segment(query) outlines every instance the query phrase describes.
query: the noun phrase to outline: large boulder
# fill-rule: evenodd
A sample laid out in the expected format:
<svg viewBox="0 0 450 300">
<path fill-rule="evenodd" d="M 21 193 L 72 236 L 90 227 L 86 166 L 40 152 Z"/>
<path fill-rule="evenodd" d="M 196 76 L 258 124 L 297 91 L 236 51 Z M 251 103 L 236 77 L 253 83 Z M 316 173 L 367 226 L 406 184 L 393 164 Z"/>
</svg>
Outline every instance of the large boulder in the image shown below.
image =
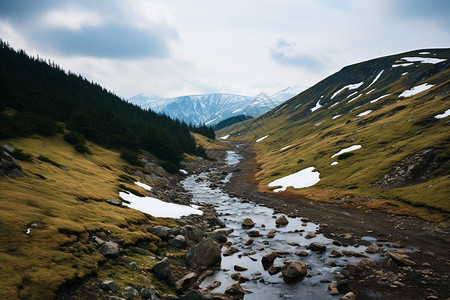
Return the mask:
<svg viewBox="0 0 450 300">
<path fill-rule="evenodd" d="M 162 239 L 166 239 L 165 240 L 169 238 L 171 231 L 172 230 L 168 227 L 164 226 L 155 226 L 150 229 L 150 233 L 151 233 Z"/>
<path fill-rule="evenodd" d="M 195 226 L 190 225 L 186 225 L 183 229 L 183 234 L 186 238 L 187 239 L 194 242 L 198 242 L 202 240 L 202 239 L 205 235 L 205 232 L 199 228 Z"/>
<path fill-rule="evenodd" d="M 5 151 L 0 150 L 0 174 L 6 175 L 12 177 L 24 177 L 24 175 L 22 172 L 22 168 L 16 161 L 12 156 Z"/>
<path fill-rule="evenodd" d="M 186 246 L 186 240 L 184 236 L 182 235 L 177 235 L 176 237 L 169 239 L 168 244 L 176 248 L 185 248 Z"/>
<path fill-rule="evenodd" d="M 100 246 L 99 251 L 101 254 L 108 258 L 114 258 L 119 256 L 120 254 L 120 250 L 118 246 L 115 242 L 109 241 L 107 242 L 106 242 Z"/>
<path fill-rule="evenodd" d="M 189 266 L 196 267 L 201 267 L 203 266 L 208 267 L 220 263 L 222 259 L 221 254 L 221 250 L 219 244 L 211 238 L 206 238 L 196 245 L 192 247 L 188 251 L 185 256 L 186 262 Z"/>
<path fill-rule="evenodd" d="M 169 262 L 167 257 L 165 257 L 159 262 L 153 266 L 152 270 L 155 275 L 165 281 L 171 285 L 174 285 L 175 281 L 171 270 Z"/>
<path fill-rule="evenodd" d="M 118 286 L 116 282 L 114 281 L 103 281 L 101 284 L 101 288 L 105 291 L 109 291 L 116 292 L 118 288 Z"/>
<path fill-rule="evenodd" d="M 265 269 L 270 267 L 273 263 L 274 261 L 278 256 L 277 252 L 274 251 L 266 254 L 262 256 L 262 260 L 261 260 L 263 265 Z"/>
<path fill-rule="evenodd" d="M 307 272 L 307 268 L 305 264 L 299 261 L 293 260 L 287 260 L 283 262 L 285 263 L 281 269 L 282 275 L 284 280 L 288 282 L 301 280 L 306 276 Z"/>
</svg>

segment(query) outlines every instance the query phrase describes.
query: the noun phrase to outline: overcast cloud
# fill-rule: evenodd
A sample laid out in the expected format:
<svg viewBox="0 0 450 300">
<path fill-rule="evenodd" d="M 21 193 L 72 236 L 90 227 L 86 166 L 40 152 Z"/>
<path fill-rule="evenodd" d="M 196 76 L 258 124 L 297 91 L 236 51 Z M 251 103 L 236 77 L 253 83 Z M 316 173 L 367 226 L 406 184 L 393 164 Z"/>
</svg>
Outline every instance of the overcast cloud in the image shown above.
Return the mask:
<svg viewBox="0 0 450 300">
<path fill-rule="evenodd" d="M 215 92 L 255 95 L 262 91 L 270 94 L 291 85 L 310 86 L 347 65 L 377 57 L 416 49 L 449 47 L 450 37 L 450 0 L 375 0 L 369 1 L 347 0 L 277 0 L 230 0 L 226 1 L 210 0 L 95 0 L 2 0 L 0 4 L 0 37 L 16 48 L 25 49 L 29 54 L 51 59 L 67 70 L 80 74 L 127 98 L 142 92 L 148 92 L 165 97 Z"/>
</svg>

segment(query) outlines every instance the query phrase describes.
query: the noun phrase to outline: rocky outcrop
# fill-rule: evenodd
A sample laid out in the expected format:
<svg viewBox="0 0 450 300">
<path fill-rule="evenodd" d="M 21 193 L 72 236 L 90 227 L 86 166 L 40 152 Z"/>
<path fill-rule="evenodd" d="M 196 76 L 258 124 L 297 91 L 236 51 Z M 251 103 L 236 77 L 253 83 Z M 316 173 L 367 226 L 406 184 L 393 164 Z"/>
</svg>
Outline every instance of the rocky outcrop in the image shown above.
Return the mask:
<svg viewBox="0 0 450 300">
<path fill-rule="evenodd" d="M 370 187 L 389 189 L 407 186 L 426 181 L 430 174 L 440 166 L 440 163 L 434 149 L 425 149 L 406 157 L 394 165 L 391 171 L 387 174 L 379 181 L 370 185 Z"/>
<path fill-rule="evenodd" d="M 175 281 L 171 270 L 169 262 L 167 257 L 165 257 L 159 262 L 153 266 L 152 270 L 155 275 L 165 281 L 171 285 L 174 285 Z"/>
<path fill-rule="evenodd" d="M 221 256 L 220 245 L 211 238 L 206 238 L 196 245 L 190 248 L 185 257 L 186 262 L 189 266 L 196 267 L 203 267 L 201 266 L 209 267 L 221 262 L 222 257 Z"/>
<path fill-rule="evenodd" d="M 4 152 L 2 148 L 0 148 L 0 174 L 1 174 L 12 177 L 24 177 L 24 175 L 22 172 L 22 168 L 19 163 L 17 163 L 15 159 L 6 151 L 5 150 Z"/>
<path fill-rule="evenodd" d="M 99 249 L 99 252 L 103 255 L 108 258 L 114 258 L 119 256 L 120 254 L 120 250 L 118 246 L 115 242 L 109 241 L 102 244 Z"/>
</svg>

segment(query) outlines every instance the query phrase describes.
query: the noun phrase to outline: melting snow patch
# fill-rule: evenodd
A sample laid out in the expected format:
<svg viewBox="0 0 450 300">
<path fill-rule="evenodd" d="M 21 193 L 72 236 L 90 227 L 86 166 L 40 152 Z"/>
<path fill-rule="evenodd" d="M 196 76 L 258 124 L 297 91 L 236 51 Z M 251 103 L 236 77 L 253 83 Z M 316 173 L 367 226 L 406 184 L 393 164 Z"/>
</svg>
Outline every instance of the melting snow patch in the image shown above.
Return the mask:
<svg viewBox="0 0 450 300">
<path fill-rule="evenodd" d="M 187 171 L 183 169 L 179 169 L 179 173 L 181 173 L 182 175 L 186 175 L 189 173 Z"/>
<path fill-rule="evenodd" d="M 337 102 L 333 104 L 328 108 L 331 108 L 335 106 L 341 102 Z"/>
<path fill-rule="evenodd" d="M 144 183 L 138 182 L 134 182 L 135 184 L 149 191 L 153 190 L 152 189 L 150 186 Z"/>
<path fill-rule="evenodd" d="M 365 94 L 367 95 L 371 93 L 377 89 L 373 89 L 369 91 Z"/>
<path fill-rule="evenodd" d="M 427 90 L 434 86 L 435 85 L 433 85 L 427 83 L 417 86 L 405 91 L 399 95 L 399 99 L 401 97 L 409 97 L 417 94 Z"/>
<path fill-rule="evenodd" d="M 178 204 L 165 202 L 155 198 L 149 197 L 140 197 L 130 193 L 124 192 L 120 192 L 119 195 L 121 198 L 131 203 L 129 204 L 123 204 L 129 207 L 151 215 L 155 217 L 178 218 L 189 215 L 193 214 L 197 215 L 201 215 L 204 213 L 202 211 L 189 206 L 181 205 Z"/>
<path fill-rule="evenodd" d="M 356 117 L 361 117 L 369 114 L 373 111 L 372 110 L 369 110 L 365 111 L 357 115 Z"/>
<path fill-rule="evenodd" d="M 384 71 L 383 69 L 375 78 L 372 82 L 372 83 L 367 86 L 364 90 L 368 89 L 368 88 L 374 84 L 380 77 Z"/>
<path fill-rule="evenodd" d="M 405 57 L 400 59 L 410 62 L 417 62 L 431 64 L 435 64 L 443 62 L 447 60 L 447 59 L 432 58 L 426 57 Z"/>
<path fill-rule="evenodd" d="M 260 138 L 256 140 L 256 143 L 260 142 L 267 138 L 269 135 L 267 135 L 265 136 Z"/>
<path fill-rule="evenodd" d="M 424 55 L 431 54 L 431 52 L 420 52 L 419 55 Z"/>
<path fill-rule="evenodd" d="M 275 113 L 277 113 L 281 110 L 287 106 L 287 104 L 284 105 L 275 111 Z"/>
<path fill-rule="evenodd" d="M 412 63 L 403 63 L 401 64 L 396 64 L 392 65 L 393 68 L 400 67 L 406 67 L 414 64 Z"/>
<path fill-rule="evenodd" d="M 361 96 L 363 95 L 361 94 L 357 96 L 347 102 L 348 103 L 350 103 L 355 100 Z"/>
<path fill-rule="evenodd" d="M 391 94 L 387 94 L 382 96 L 381 96 L 375 99 L 370 101 L 370 103 L 374 103 L 382 99 L 383 98 L 384 98 L 390 95 Z"/>
<path fill-rule="evenodd" d="M 358 93 L 358 91 L 355 92 L 346 97 L 347 99 L 350 98 Z"/>
<path fill-rule="evenodd" d="M 336 165 L 340 162 L 337 161 L 335 161 L 331 163 L 332 166 Z"/>
<path fill-rule="evenodd" d="M 403 76 L 409 73 L 407 72 L 405 72 L 400 75 Z"/>
<path fill-rule="evenodd" d="M 279 150 L 278 149 L 279 152 L 287 149 L 293 146 L 294 145 L 288 145 L 290 146 L 286 146 L 282 148 Z"/>
<path fill-rule="evenodd" d="M 231 135 L 226 135 L 218 138 L 224 140 L 225 140 L 229 138 L 230 136 Z"/>
<path fill-rule="evenodd" d="M 291 186 L 294 188 L 302 188 L 309 187 L 314 185 L 320 181 L 320 172 L 312 172 L 316 167 L 309 167 L 295 173 L 278 179 L 268 184 L 269 187 L 283 186 L 272 191 L 276 192 L 285 191 L 287 187 Z"/>
<path fill-rule="evenodd" d="M 320 108 L 321 107 L 323 106 L 321 105 L 320 104 L 320 99 L 319 99 L 316 104 L 315 107 L 314 107 L 310 109 L 311 111 L 312 112 L 313 112 Z"/>
<path fill-rule="evenodd" d="M 336 115 L 332 117 L 332 120 L 334 120 L 340 117 L 342 115 Z"/>
<path fill-rule="evenodd" d="M 333 158 L 340 155 L 344 153 L 351 152 L 355 150 L 357 150 L 361 148 L 361 145 L 354 145 L 343 149 L 331 156 L 331 158 Z"/>
<path fill-rule="evenodd" d="M 231 113 L 236 113 L 240 111 L 242 111 L 242 109 L 238 109 L 234 111 Z"/>
<path fill-rule="evenodd" d="M 447 110 L 442 114 L 435 115 L 434 118 L 438 119 L 442 119 L 447 117 L 450 116 L 450 109 Z"/>
<path fill-rule="evenodd" d="M 331 98 L 329 99 L 332 99 L 339 94 L 344 90 L 346 89 L 353 90 L 359 88 L 362 84 L 363 86 L 364 82 L 362 82 L 358 83 L 352 84 L 345 86 L 333 94 Z"/>
</svg>

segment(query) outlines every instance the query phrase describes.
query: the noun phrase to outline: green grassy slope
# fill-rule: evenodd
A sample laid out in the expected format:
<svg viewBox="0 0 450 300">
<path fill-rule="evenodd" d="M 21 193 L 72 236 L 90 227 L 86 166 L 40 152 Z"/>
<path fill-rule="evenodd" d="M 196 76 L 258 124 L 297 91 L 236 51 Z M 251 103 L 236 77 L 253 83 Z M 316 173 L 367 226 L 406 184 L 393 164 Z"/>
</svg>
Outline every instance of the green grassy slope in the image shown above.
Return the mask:
<svg viewBox="0 0 450 300">
<path fill-rule="evenodd" d="M 417 51 L 376 59 L 346 67 L 269 112 L 255 119 L 236 124 L 218 132 L 218 136 L 229 134 L 236 140 L 244 140 L 253 144 L 261 170 L 254 175 L 262 191 L 271 191 L 267 185 L 274 180 L 311 166 L 320 172 L 320 181 L 312 187 L 300 189 L 288 188 L 285 194 L 293 196 L 299 194 L 321 201 L 350 201 L 360 205 L 379 208 L 392 212 L 416 215 L 438 221 L 446 221 L 450 207 L 450 176 L 449 172 L 450 136 L 448 128 L 450 117 L 439 119 L 433 117 L 450 109 L 449 87 L 450 71 L 450 49 L 432 49 Z M 433 167 L 427 168 L 413 180 L 407 180 L 399 186 L 381 186 L 375 184 L 394 168 L 395 164 L 425 149 L 431 149 L 435 155 Z M 352 152 L 353 156 L 340 160 L 330 157 L 340 150 L 353 145 L 362 145 L 361 149 Z M 404 91 L 423 84 L 434 85 L 429 89 L 410 97 L 399 97 Z M 443 60 L 435 64 L 415 62 L 410 63 L 408 57 L 417 57 Z M 261 142 L 256 143 L 256 139 L 270 135 Z M 343 88 L 351 84 L 353 89 Z M 338 165 L 330 165 L 335 161 L 339 161 Z M 357 116 L 370 110 L 367 115 Z"/>
</svg>

